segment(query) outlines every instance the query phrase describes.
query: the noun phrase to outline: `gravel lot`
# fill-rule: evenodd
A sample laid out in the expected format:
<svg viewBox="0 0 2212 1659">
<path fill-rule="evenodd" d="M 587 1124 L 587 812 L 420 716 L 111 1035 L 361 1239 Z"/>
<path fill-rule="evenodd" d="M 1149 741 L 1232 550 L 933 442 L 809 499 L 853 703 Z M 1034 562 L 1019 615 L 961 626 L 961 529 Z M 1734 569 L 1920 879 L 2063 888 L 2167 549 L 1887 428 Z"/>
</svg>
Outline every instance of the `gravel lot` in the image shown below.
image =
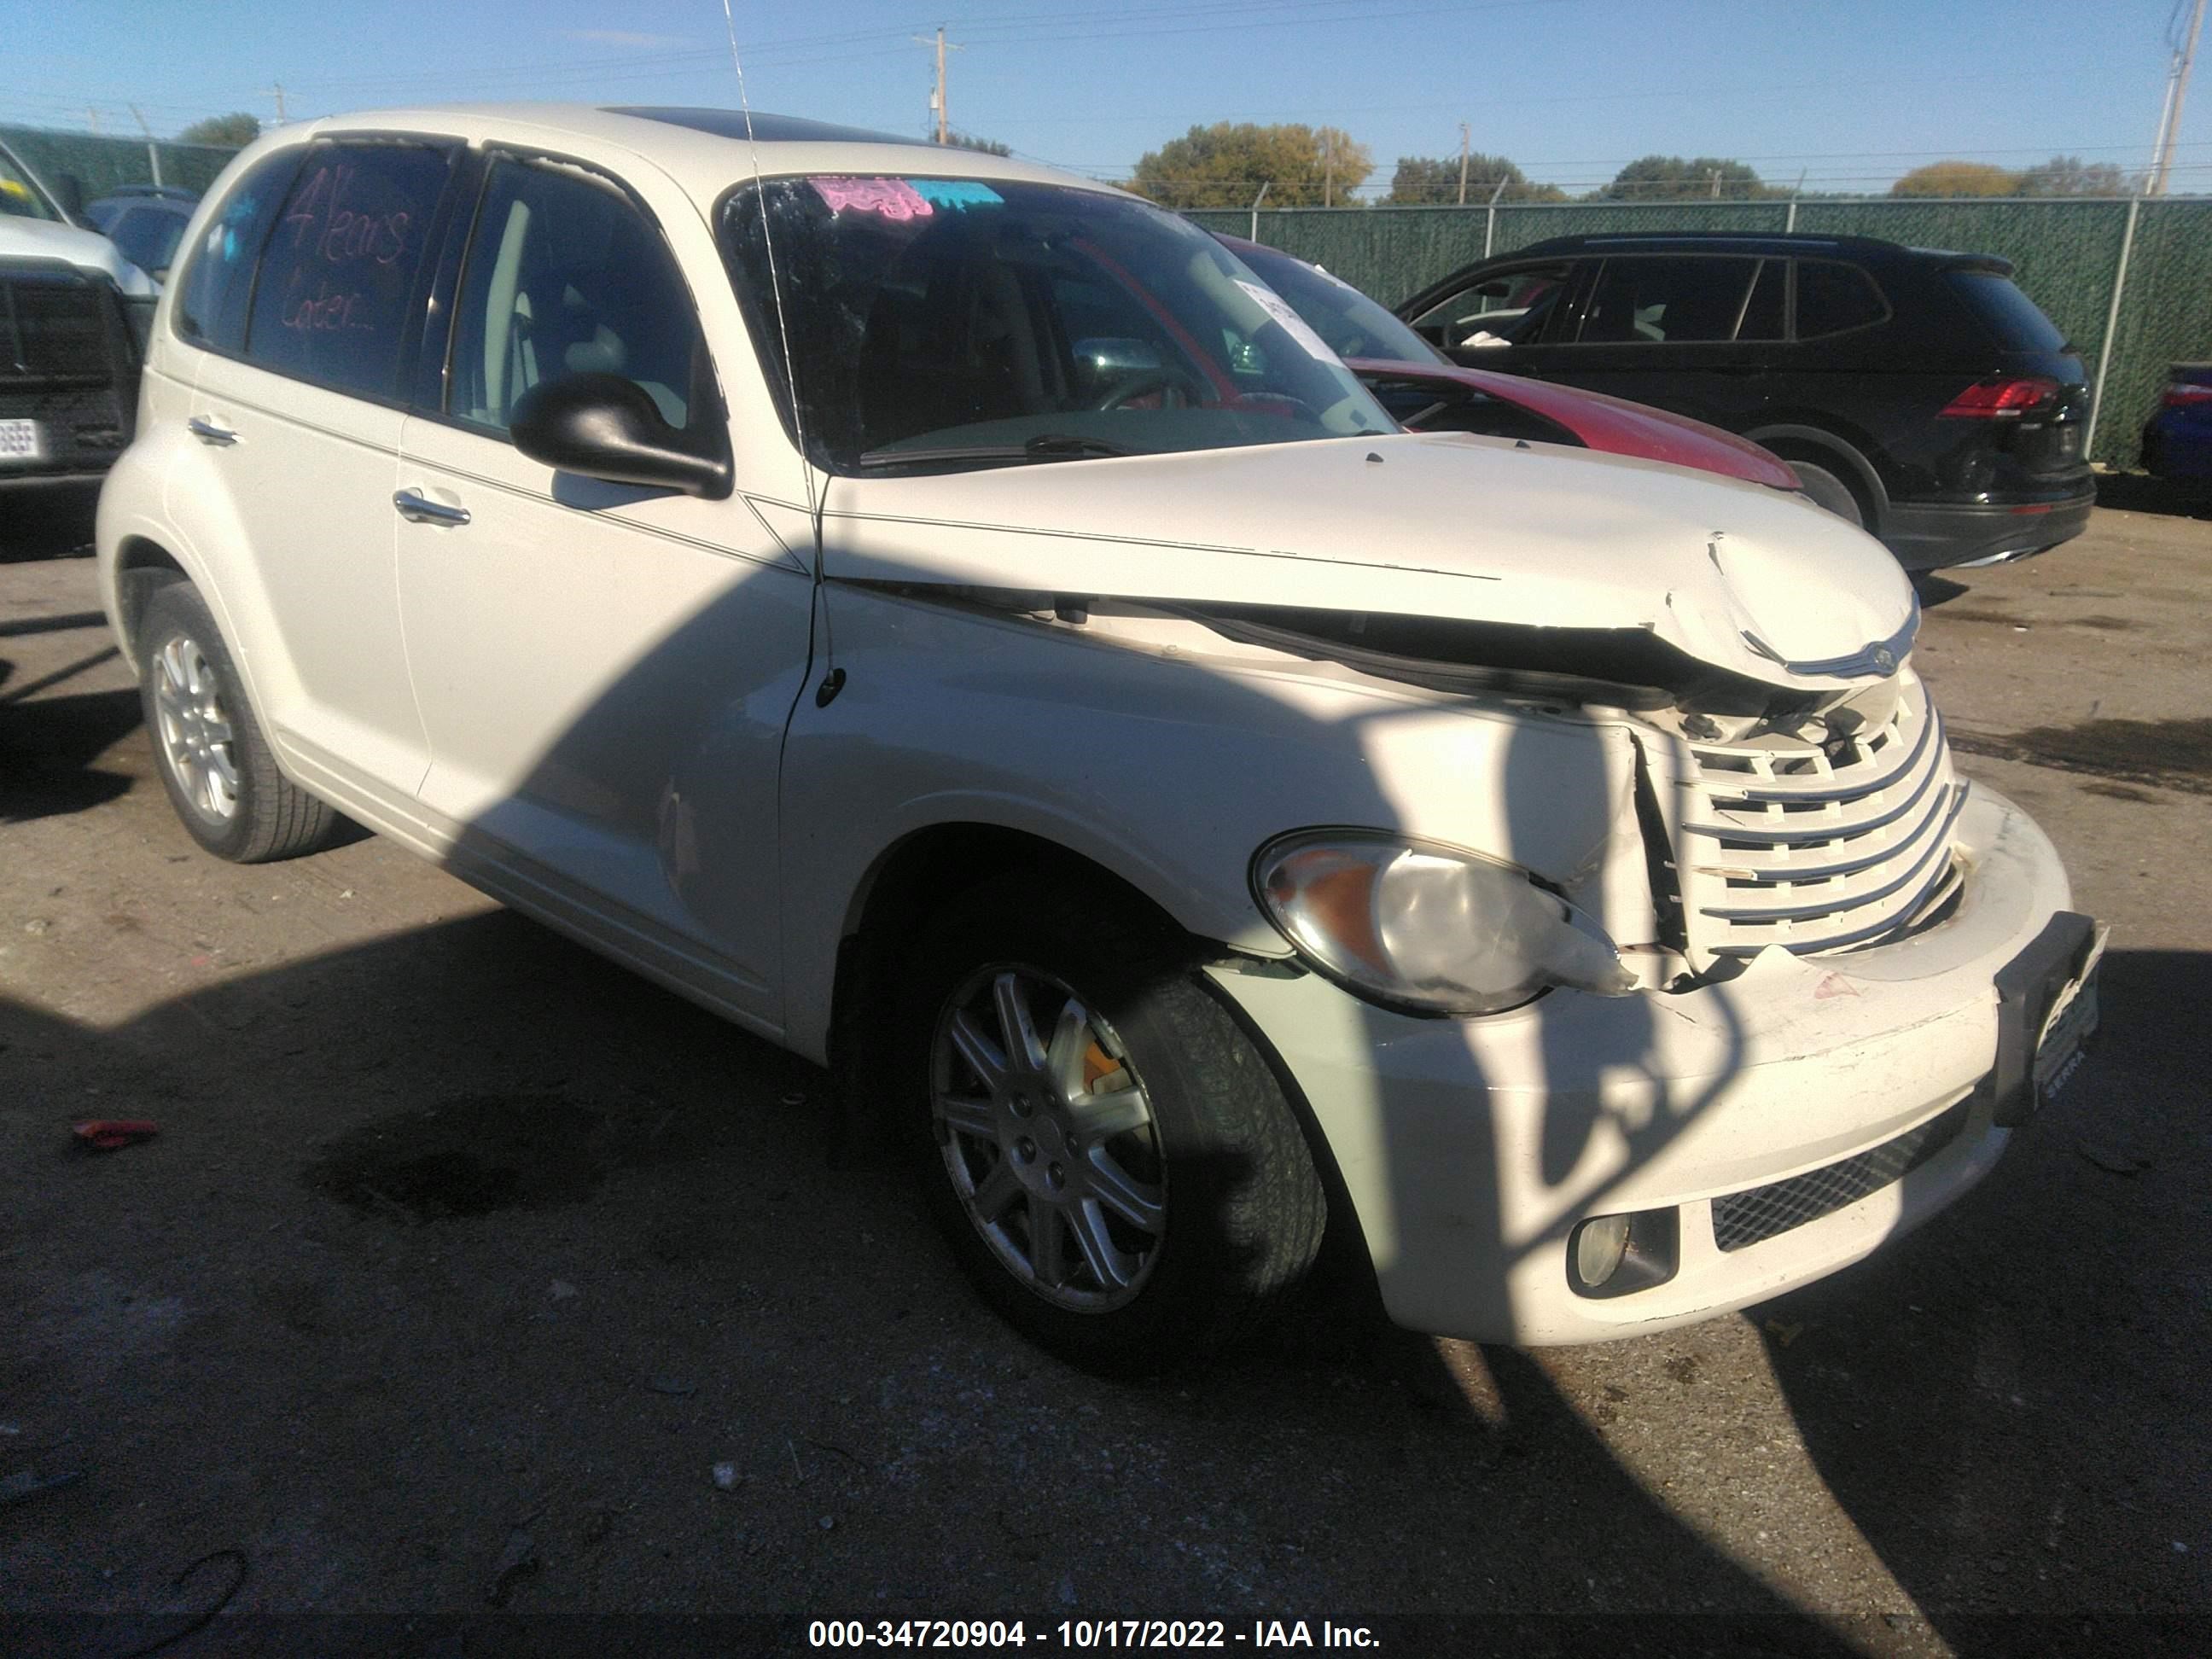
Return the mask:
<svg viewBox="0 0 2212 1659">
<path fill-rule="evenodd" d="M 341 1626 L 258 1626 L 237 1614 L 770 1613 L 855 1618 L 1295 1617 L 1340 1621 L 1389 1614 L 1700 1614 L 1681 1626 L 1614 1620 L 1601 1633 L 1616 1652 L 2187 1650 L 2189 1623 L 2212 1615 L 2206 1080 L 2211 1075 L 2212 526 L 2179 512 L 2101 510 L 2088 536 L 2039 561 L 1932 584 L 1922 654 L 1967 772 L 2021 799 L 2060 844 L 2084 907 L 2113 923 L 2100 1050 L 1975 1194 L 1881 1256 L 1802 1294 L 1682 1333 L 1534 1355 L 1347 1328 L 1198 1378 L 1133 1389 L 1076 1374 L 1020 1344 L 971 1299 L 895 1171 L 834 1167 L 819 1073 L 608 965 L 374 837 L 291 864 L 241 870 L 199 855 L 169 813 L 82 557 L 0 562 L 0 1473 L 82 1478 L 0 1509 L 0 1650 L 64 1639 L 110 1655 L 175 1631 L 245 1568 L 221 1623 L 167 1650 L 213 1651 L 275 1629 L 295 1649 L 338 1646 Z M 77 1151 L 68 1126 L 92 1115 L 156 1119 L 159 1138 L 105 1157 Z M 1537 1652 L 1590 1626 L 1537 1623 L 1516 1638 Z M 104 1618 L 69 1632 L 3 1621 L 66 1613 Z"/>
</svg>

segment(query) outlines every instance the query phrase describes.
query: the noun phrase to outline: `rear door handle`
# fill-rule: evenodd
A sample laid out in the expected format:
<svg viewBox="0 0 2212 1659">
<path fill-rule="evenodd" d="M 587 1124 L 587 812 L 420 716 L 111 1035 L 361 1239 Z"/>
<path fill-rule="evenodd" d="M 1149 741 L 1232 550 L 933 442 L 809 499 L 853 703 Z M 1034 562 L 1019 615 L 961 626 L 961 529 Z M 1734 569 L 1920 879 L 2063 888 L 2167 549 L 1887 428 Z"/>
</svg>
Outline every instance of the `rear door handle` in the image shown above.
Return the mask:
<svg viewBox="0 0 2212 1659">
<path fill-rule="evenodd" d="M 234 431 L 218 426 L 204 417 L 193 416 L 187 420 L 187 430 L 205 443 L 218 447 L 228 447 L 237 442 L 237 434 Z"/>
<path fill-rule="evenodd" d="M 465 507 L 447 505 L 430 500 L 413 490 L 402 490 L 393 495 L 393 505 L 402 516 L 410 521 L 447 526 L 463 526 L 471 523 L 471 514 Z"/>
</svg>

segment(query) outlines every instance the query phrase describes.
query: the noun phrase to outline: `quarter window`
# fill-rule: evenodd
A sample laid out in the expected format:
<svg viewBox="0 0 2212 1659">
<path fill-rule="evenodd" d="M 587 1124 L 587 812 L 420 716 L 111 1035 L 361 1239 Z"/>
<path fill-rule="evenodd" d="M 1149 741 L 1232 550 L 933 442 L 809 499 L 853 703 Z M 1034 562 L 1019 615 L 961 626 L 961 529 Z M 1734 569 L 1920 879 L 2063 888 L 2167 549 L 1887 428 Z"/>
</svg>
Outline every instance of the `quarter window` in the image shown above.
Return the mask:
<svg viewBox="0 0 2212 1659">
<path fill-rule="evenodd" d="M 246 343 L 246 356 L 263 368 L 342 391 L 380 398 L 393 398 L 420 269 L 449 167 L 448 152 L 422 144 L 383 143 L 312 145 L 276 216 L 253 291 Z"/>
<path fill-rule="evenodd" d="M 253 270 L 269 228 L 305 152 L 290 149 L 270 156 L 252 167 L 226 196 L 218 211 L 205 222 L 188 257 L 174 311 L 174 327 L 183 339 L 227 352 L 242 349 Z"/>
<path fill-rule="evenodd" d="M 1583 343 L 1711 343 L 1733 341 L 1747 319 L 1758 325 L 1763 315 L 1753 307 L 1762 262 L 1745 257 L 1611 258 L 1604 263 L 1589 302 L 1579 338 Z"/>
<path fill-rule="evenodd" d="M 695 369 L 703 367 L 703 346 L 692 301 L 659 232 L 611 181 L 568 164 L 501 159 L 489 173 L 457 306 L 447 412 L 459 420 L 504 431 L 521 396 L 537 384 L 580 373 L 609 373 L 631 380 L 649 396 L 672 426 L 684 428 L 691 411 Z"/>
<path fill-rule="evenodd" d="M 1864 271 L 1856 266 L 1835 261 L 1800 260 L 1797 271 L 1797 337 L 1802 339 L 1838 333 L 1883 319 L 1888 309 L 1881 294 Z"/>
</svg>

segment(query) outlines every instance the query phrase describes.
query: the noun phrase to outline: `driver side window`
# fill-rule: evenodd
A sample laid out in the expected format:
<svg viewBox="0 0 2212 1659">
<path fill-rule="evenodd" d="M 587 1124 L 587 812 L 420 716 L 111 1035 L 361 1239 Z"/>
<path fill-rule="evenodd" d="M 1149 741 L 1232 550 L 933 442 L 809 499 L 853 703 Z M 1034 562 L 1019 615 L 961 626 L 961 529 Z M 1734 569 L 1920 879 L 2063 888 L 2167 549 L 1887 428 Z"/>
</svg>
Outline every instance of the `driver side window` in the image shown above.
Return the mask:
<svg viewBox="0 0 2212 1659">
<path fill-rule="evenodd" d="M 690 296 L 659 232 L 611 183 L 583 169 L 558 163 L 502 158 L 495 161 L 486 184 L 457 302 L 446 412 L 459 421 L 505 432 L 521 397 L 536 385 L 581 373 L 608 373 L 629 380 L 648 395 L 672 427 L 687 426 L 704 349 Z"/>
<path fill-rule="evenodd" d="M 1535 343 L 1553 312 L 1565 297 L 1571 268 L 1565 264 L 1546 264 L 1494 274 L 1442 300 L 1412 321 L 1416 331 L 1449 350 Z"/>
</svg>

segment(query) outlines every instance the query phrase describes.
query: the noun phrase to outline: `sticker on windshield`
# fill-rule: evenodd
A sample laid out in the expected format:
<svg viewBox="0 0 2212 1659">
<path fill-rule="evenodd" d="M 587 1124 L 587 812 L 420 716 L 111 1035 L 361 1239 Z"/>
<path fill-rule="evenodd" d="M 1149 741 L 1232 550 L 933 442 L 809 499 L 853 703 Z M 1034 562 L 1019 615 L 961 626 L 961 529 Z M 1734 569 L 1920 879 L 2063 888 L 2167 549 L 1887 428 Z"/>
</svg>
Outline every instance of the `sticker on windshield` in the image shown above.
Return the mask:
<svg viewBox="0 0 2212 1659">
<path fill-rule="evenodd" d="M 811 176 L 807 182 L 833 213 L 851 210 L 874 214 L 895 222 L 933 216 L 933 204 L 904 179 L 882 177 Z"/>
<path fill-rule="evenodd" d="M 1003 205 L 1004 198 L 988 185 L 977 181 L 915 179 L 909 181 L 913 190 L 935 208 L 957 210 L 975 207 Z"/>
<path fill-rule="evenodd" d="M 1259 283 L 1237 279 L 1237 285 L 1251 297 L 1308 354 L 1322 362 L 1334 364 L 1340 362 L 1337 356 L 1298 314 L 1279 295 Z"/>
</svg>

